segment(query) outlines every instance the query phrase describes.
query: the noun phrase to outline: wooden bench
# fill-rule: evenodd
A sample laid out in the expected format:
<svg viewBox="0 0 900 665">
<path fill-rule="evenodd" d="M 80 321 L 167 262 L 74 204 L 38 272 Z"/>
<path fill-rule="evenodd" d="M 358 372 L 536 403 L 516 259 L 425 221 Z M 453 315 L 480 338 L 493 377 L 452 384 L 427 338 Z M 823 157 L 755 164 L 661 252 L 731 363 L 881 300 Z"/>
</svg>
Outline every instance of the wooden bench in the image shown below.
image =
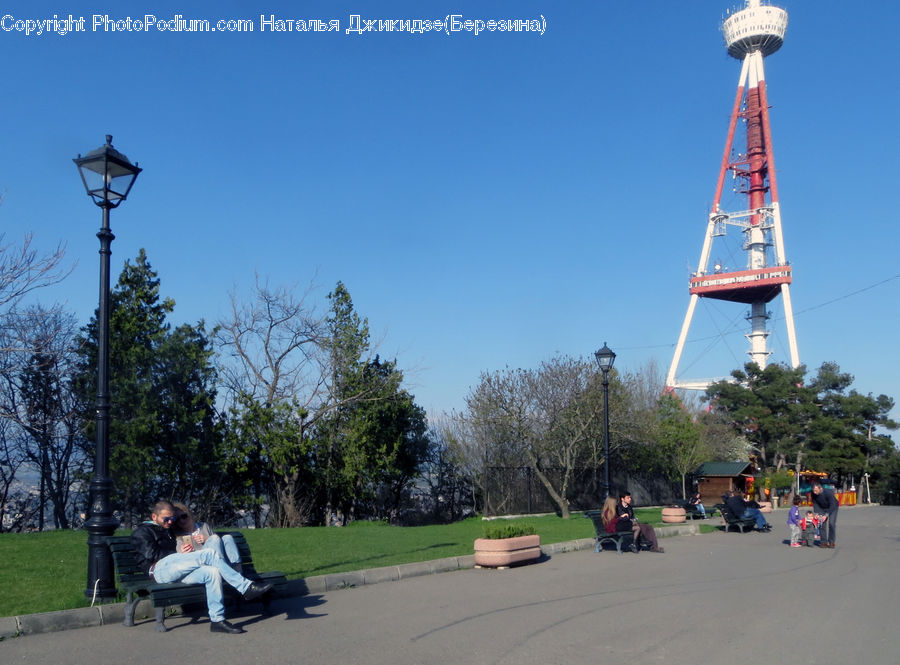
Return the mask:
<svg viewBox="0 0 900 665">
<path fill-rule="evenodd" d="M 605 541 L 614 544 L 618 553 L 621 554 L 623 542 L 629 547 L 633 542 L 633 535 L 630 529 L 626 531 L 610 533 L 607 532 L 602 520 L 602 511 L 596 510 L 584 511 L 584 517 L 591 519 L 595 529 L 595 547 L 594 551 L 598 553 L 602 550 L 602 546 Z"/>
<path fill-rule="evenodd" d="M 686 500 L 682 504 L 685 510 L 686 516 L 691 519 L 703 519 L 704 515 L 698 510 L 697 506 Z M 706 516 L 708 518 L 712 517 L 718 509 L 718 504 L 709 509 L 707 509 Z"/>
<path fill-rule="evenodd" d="M 725 528 L 725 532 L 728 532 L 729 528 L 733 526 L 738 527 L 741 533 L 744 533 L 744 529 L 749 527 L 752 530 L 756 525 L 756 520 L 752 518 L 737 517 L 726 504 L 716 504 L 715 509 L 719 510 L 724 522 Z"/>
<path fill-rule="evenodd" d="M 165 632 L 165 608 L 169 606 L 199 604 L 206 608 L 206 595 L 205 584 L 166 583 L 158 583 L 138 568 L 136 553 L 129 536 L 114 536 L 106 538 L 114 561 L 117 585 L 126 595 L 125 615 L 123 625 L 133 627 L 136 604 L 148 595 L 155 610 L 155 631 Z M 218 535 L 230 534 L 234 539 L 241 557 L 241 574 L 252 581 L 273 584 L 273 590 L 258 600 L 264 604 L 264 611 L 268 611 L 269 600 L 273 597 L 284 594 L 287 584 L 286 575 L 277 571 L 259 573 L 254 568 L 249 547 L 241 532 L 223 532 Z M 228 584 L 222 583 L 226 604 L 243 601 L 241 595 Z"/>
</svg>

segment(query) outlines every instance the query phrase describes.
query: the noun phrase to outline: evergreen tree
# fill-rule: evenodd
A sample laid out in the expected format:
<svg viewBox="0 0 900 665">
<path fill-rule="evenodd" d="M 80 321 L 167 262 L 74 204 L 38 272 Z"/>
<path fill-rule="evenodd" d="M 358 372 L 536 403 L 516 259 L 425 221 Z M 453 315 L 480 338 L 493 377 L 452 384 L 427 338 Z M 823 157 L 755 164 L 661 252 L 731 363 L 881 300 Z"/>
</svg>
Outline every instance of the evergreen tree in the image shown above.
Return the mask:
<svg viewBox="0 0 900 665">
<path fill-rule="evenodd" d="M 837 474 L 840 478 L 859 477 L 868 469 L 871 459 L 881 457 L 893 450 L 893 443 L 889 437 L 875 435 L 876 428 L 896 429 L 898 424 L 889 418 L 889 413 L 893 406 L 893 400 L 885 395 L 864 395 L 851 388 L 854 376 L 842 372 L 836 363 L 826 363 L 821 366 L 812 384 L 819 390 L 819 404 L 823 418 L 819 420 L 820 425 L 814 434 L 810 456 L 810 465 Z"/>
<path fill-rule="evenodd" d="M 325 344 L 329 365 L 329 398 L 316 425 L 314 452 L 318 469 L 326 524 L 354 519 L 360 510 L 381 517 L 388 517 L 396 511 L 403 493 L 423 462 L 427 451 L 427 425 L 424 412 L 401 386 L 403 378 L 395 363 L 365 357 L 369 350 L 368 320 L 356 314 L 348 289 L 340 281 L 329 295 L 331 307 L 327 322 L 328 335 Z M 378 501 L 379 491 L 385 499 Z"/>
<path fill-rule="evenodd" d="M 743 371 L 732 372 L 735 382 L 718 382 L 706 390 L 713 409 L 751 442 L 758 454 L 759 466 L 779 470 L 790 465 L 797 471 L 809 468 L 834 474 L 839 481 L 854 475 L 856 479 L 867 469 L 871 459 L 889 455 L 894 449 L 889 437 L 875 436 L 875 428 L 895 429 L 898 425 L 888 417 L 894 401 L 884 395 L 876 397 L 863 395 L 850 388 L 854 376 L 840 371 L 836 363 L 824 363 L 810 382 L 805 381 L 805 368 L 790 369 L 780 365 L 771 365 L 762 370 L 755 363 L 748 363 Z"/>
<path fill-rule="evenodd" d="M 363 357 L 369 350 L 368 319 L 361 319 L 354 309 L 351 296 L 343 283 L 339 281 L 334 290 L 328 296 L 331 306 L 326 322 L 328 334 L 324 344 L 327 353 L 329 381 L 328 395 L 329 413 L 318 426 L 319 454 L 326 526 L 340 520 L 345 522 L 350 518 L 352 498 L 358 489 L 356 469 L 364 465 L 363 455 L 354 450 L 356 442 L 350 433 L 350 420 L 357 400 L 369 389 L 359 378 Z M 346 508 L 339 519 L 338 515 L 341 507 Z"/>
<path fill-rule="evenodd" d="M 210 364 L 212 352 L 202 321 L 194 326 L 184 325 L 172 332 L 167 318 L 174 310 L 174 300 L 160 298 L 160 281 L 141 248 L 135 263 L 127 262 L 110 296 L 110 474 L 114 482 L 114 504 L 125 513 L 126 522 L 133 523 L 145 514 L 147 506 L 160 498 L 178 498 L 201 505 L 209 492 L 215 492 L 220 481 L 214 461 L 214 454 L 219 434 L 214 424 L 215 374 Z M 83 395 L 96 395 L 97 337 L 96 315 L 83 330 L 81 360 L 78 384 Z M 93 413 L 85 413 L 89 442 L 95 440 Z"/>
<path fill-rule="evenodd" d="M 733 381 L 721 381 L 710 386 L 706 393 L 713 409 L 727 420 L 737 432 L 743 435 L 753 446 L 758 466 L 782 468 L 787 462 L 802 457 L 811 421 L 817 418 L 816 389 L 804 386 L 805 367 L 793 369 L 775 363 L 762 369 L 755 363 L 747 363 L 744 369 L 732 372 Z"/>
<path fill-rule="evenodd" d="M 357 394 L 365 395 L 347 409 L 344 415 L 340 470 L 340 485 L 345 491 L 341 503 L 342 511 L 352 516 L 358 507 L 367 507 L 366 513 L 377 518 L 391 518 L 395 516 L 408 485 L 415 477 L 427 454 L 427 423 L 424 410 L 415 404 L 413 396 L 401 388 L 403 376 L 394 362 L 383 361 L 377 356 L 362 366 L 358 376 Z"/>
<path fill-rule="evenodd" d="M 233 487 L 233 499 L 237 504 L 250 509 L 256 527 L 268 525 L 281 527 L 300 526 L 315 521 L 314 481 L 309 454 L 309 443 L 304 432 L 305 411 L 296 404 L 283 400 L 272 403 L 262 403 L 244 392 L 232 408 L 221 454 L 221 458 Z M 263 514 L 264 503 L 269 505 L 269 514 Z"/>
</svg>

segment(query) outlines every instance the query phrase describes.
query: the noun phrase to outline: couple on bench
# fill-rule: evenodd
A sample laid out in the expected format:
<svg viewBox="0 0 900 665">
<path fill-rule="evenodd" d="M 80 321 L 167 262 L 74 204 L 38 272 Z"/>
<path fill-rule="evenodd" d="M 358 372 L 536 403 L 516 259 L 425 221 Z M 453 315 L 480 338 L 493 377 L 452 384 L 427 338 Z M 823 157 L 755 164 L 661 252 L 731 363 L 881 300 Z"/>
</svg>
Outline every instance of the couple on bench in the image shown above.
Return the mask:
<svg viewBox="0 0 900 665">
<path fill-rule="evenodd" d="M 658 545 L 657 538 L 655 531 L 651 525 L 639 523 L 635 518 L 632 506 L 632 497 L 628 491 L 623 491 L 619 496 L 618 500 L 612 496 L 608 496 L 605 501 L 601 513 L 601 518 L 607 533 L 613 535 L 622 533 L 623 541 L 630 533 L 631 537 L 630 548 L 632 552 L 639 552 L 642 543 L 647 543 L 651 552 L 664 553 L 664 549 Z"/>
</svg>

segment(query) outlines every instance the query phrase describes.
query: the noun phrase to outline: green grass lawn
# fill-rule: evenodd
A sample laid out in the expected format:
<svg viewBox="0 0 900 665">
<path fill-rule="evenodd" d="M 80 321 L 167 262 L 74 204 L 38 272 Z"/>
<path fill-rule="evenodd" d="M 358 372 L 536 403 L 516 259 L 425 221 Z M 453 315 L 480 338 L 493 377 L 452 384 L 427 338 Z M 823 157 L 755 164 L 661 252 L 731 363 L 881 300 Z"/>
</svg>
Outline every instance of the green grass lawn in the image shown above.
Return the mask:
<svg viewBox="0 0 900 665">
<path fill-rule="evenodd" d="M 418 527 L 398 527 L 372 522 L 356 522 L 344 528 L 310 527 L 290 529 L 243 530 L 258 570 L 281 570 L 289 578 L 299 578 L 472 554 L 474 540 L 482 535 L 483 521 L 477 517 L 452 524 Z M 50 531 L 29 534 L 0 534 L 0 555 L 4 564 L 0 569 L 0 617 L 89 606 L 86 596 L 87 534 L 83 531 Z M 576 512 L 569 521 L 550 516 L 512 520 L 534 525 L 544 545 L 594 536 L 593 524 Z M 651 523 L 660 523 L 661 509 L 636 510 L 639 520 Z"/>
</svg>

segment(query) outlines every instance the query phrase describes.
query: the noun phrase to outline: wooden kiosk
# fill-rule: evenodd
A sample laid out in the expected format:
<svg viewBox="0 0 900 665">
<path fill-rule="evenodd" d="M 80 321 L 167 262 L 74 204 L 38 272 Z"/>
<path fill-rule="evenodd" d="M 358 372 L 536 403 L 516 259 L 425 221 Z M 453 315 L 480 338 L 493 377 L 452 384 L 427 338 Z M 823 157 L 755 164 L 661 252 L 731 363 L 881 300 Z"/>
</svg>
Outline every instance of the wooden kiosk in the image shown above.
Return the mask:
<svg viewBox="0 0 900 665">
<path fill-rule="evenodd" d="M 722 501 L 722 495 L 732 490 L 747 492 L 748 481 L 755 476 L 755 466 L 749 462 L 707 462 L 698 467 L 694 474 L 697 485 L 697 489 L 701 494 L 705 505 L 713 505 Z"/>
</svg>

